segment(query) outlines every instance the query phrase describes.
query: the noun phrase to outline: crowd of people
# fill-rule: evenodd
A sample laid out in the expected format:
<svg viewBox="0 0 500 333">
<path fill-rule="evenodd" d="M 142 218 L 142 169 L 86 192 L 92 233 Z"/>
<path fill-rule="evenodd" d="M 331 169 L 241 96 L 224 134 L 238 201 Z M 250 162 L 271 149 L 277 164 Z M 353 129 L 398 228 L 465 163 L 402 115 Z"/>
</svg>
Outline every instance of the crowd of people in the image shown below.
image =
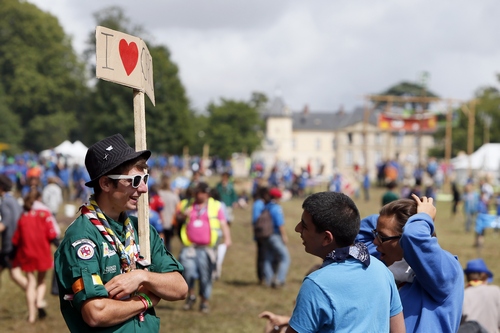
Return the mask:
<svg viewBox="0 0 500 333">
<path fill-rule="evenodd" d="M 194 168 L 189 179 L 176 178 L 152 160 L 150 151 L 134 151 L 118 133 L 96 143 L 88 149 L 84 168 L 78 168 L 83 176 L 77 181 L 73 178 L 74 189 L 64 190 L 65 163 L 31 163 L 25 174 L 21 172 L 10 173 L 3 167 L 0 173 L 0 206 L 2 241 L 0 269 L 8 269 L 12 280 L 25 291 L 29 323 L 45 317 L 46 275 L 55 263 L 55 291 L 59 296 L 61 312 L 71 332 L 100 331 L 159 331 L 159 322 L 154 309 L 160 301 L 185 300 L 183 310 L 192 311 L 197 303 L 199 312 L 209 314 L 214 281 L 221 278 L 225 254 L 232 242 L 230 225 L 234 222 L 234 209 L 248 205 L 249 199 L 245 192 L 237 193 L 229 169 L 218 164 L 221 179 L 211 188 L 200 169 Z M 252 198 L 251 221 L 254 226 L 267 224 L 268 231 L 255 231 L 257 279 L 262 287 L 280 289 L 285 285 L 291 261 L 281 200 L 287 192 L 303 199 L 301 219 L 295 228 L 303 243 L 305 252 L 322 259 L 323 264 L 309 271 L 303 281 L 290 317 L 265 311 L 259 315 L 267 319 L 266 330 L 277 332 L 386 332 L 468 332 L 473 329 L 497 332 L 500 327 L 500 288 L 488 284 L 492 274 L 481 259 L 469 261 L 464 271 L 455 256 L 441 248 L 435 233 L 436 193 L 419 186 L 440 172 L 430 165 L 415 172 L 412 187 L 405 181 L 399 186 L 398 168 L 391 162 L 385 166 L 383 185 L 388 188 L 382 197 L 380 212 L 362 219 L 353 200 L 356 190 L 342 184 L 342 175 L 335 174 L 325 192 L 305 193 L 311 172 L 305 168 L 299 176 L 288 174 L 276 166 L 265 180 L 257 165 L 254 184 L 250 194 Z M 465 186 L 452 213 L 456 213 L 462 202 L 466 215 L 465 230 L 470 230 L 480 212 L 489 213 L 489 204 L 495 203 L 491 185 L 481 180 L 477 194 L 472 181 Z M 143 261 L 138 233 L 137 202 L 142 195 L 149 195 L 149 226 L 151 262 Z M 63 239 L 56 219 L 64 200 L 78 200 L 80 184 L 88 197 L 82 203 L 76 218 L 66 230 Z M 364 200 L 371 200 L 369 172 L 359 170 Z M 173 237 L 179 237 L 182 247 L 178 259 L 171 253 Z M 488 200 L 483 200 L 485 193 L 492 193 Z M 484 305 L 488 310 L 478 311 Z"/>
</svg>

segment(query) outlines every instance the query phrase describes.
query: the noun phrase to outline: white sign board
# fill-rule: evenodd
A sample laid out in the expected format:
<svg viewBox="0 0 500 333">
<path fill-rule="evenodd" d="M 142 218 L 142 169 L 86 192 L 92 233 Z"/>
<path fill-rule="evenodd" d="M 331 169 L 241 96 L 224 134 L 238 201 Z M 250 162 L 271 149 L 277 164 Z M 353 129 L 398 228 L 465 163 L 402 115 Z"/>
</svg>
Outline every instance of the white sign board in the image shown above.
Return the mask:
<svg viewBox="0 0 500 333">
<path fill-rule="evenodd" d="M 155 101 L 153 79 L 153 65 L 152 58 L 146 45 L 142 39 L 123 33 L 103 27 L 97 25 L 96 32 L 96 77 L 102 79 L 130 87 L 145 93 L 150 99 L 153 105 L 155 105 Z"/>
</svg>

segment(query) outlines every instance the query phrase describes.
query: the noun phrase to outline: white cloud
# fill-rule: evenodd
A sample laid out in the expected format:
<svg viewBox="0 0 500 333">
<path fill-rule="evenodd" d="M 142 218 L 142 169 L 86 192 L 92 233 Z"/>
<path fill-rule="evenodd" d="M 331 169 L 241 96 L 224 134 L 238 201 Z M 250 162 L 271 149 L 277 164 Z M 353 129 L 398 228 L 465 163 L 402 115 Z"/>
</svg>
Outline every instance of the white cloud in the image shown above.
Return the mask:
<svg viewBox="0 0 500 333">
<path fill-rule="evenodd" d="M 92 14 L 112 4 L 122 7 L 132 23 L 142 25 L 154 38 L 155 43 L 166 45 L 171 51 L 173 60 L 178 64 L 181 78 L 194 107 L 202 110 L 209 101 L 220 98 L 248 99 L 252 91 L 262 91 L 271 96 L 278 87 L 290 108 L 298 110 L 308 103 L 312 111 L 333 111 L 343 104 L 347 110 L 363 102 L 363 95 L 379 92 L 403 80 L 416 81 L 422 71 L 430 72 L 428 87 L 443 98 L 471 99 L 475 90 L 484 85 L 496 85 L 495 75 L 499 68 L 500 46 L 496 41 L 500 25 L 500 3 L 496 0 L 482 0 L 475 2 L 464 0 L 451 1 L 411 0 L 407 1 L 385 0 L 332 1 L 326 0 L 305 1 L 293 0 L 256 1 L 200 0 L 152 0 L 142 3 L 130 0 L 87 1 L 49 0 L 28 0 L 58 17 L 66 32 L 73 36 L 75 49 L 81 53 L 88 34 L 96 27 Z"/>
</svg>

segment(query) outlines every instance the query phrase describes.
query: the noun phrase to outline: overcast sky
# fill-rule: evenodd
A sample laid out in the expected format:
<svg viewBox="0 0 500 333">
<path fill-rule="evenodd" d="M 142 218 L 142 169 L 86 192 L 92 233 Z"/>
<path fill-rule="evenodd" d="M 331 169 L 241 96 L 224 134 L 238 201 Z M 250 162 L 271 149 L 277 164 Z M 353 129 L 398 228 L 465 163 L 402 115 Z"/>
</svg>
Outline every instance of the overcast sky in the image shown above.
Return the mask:
<svg viewBox="0 0 500 333">
<path fill-rule="evenodd" d="M 270 97 L 280 94 L 291 110 L 300 111 L 307 103 L 311 111 L 336 111 L 341 104 L 348 111 L 358 105 L 363 105 L 363 95 L 378 93 L 401 81 L 418 81 L 425 70 L 430 75 L 427 81 L 428 88 L 444 98 L 470 99 L 480 86 L 497 85 L 496 74 L 500 72 L 500 0 L 494 0 L 218 0 L 151 0 L 143 1 L 121 0 L 27 0 L 57 17 L 67 34 L 72 36 L 75 50 L 80 53 L 88 34 L 96 28 L 93 13 L 112 5 L 120 6 L 133 23 L 142 26 L 154 39 L 154 43 L 165 45 L 170 49 L 173 61 L 179 66 L 181 79 L 193 107 L 202 111 L 210 101 L 218 101 L 220 97 L 247 101 L 253 91 L 263 92 Z"/>
</svg>

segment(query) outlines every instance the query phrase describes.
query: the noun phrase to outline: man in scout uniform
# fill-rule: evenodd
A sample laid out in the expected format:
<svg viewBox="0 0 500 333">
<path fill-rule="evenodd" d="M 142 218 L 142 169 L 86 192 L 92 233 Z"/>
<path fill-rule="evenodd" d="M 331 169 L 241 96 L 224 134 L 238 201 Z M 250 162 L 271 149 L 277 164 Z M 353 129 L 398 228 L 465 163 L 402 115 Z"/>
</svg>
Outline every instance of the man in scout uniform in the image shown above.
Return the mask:
<svg viewBox="0 0 500 333">
<path fill-rule="evenodd" d="M 81 214 L 68 228 L 61 244 L 55 254 L 55 268 L 59 290 L 61 312 L 71 332 L 159 332 L 159 321 L 153 307 L 162 299 L 170 301 L 186 299 L 188 287 L 182 276 L 183 267 L 165 248 L 155 229 L 150 226 L 151 265 L 143 268 L 140 263 L 140 250 L 138 242 L 138 219 L 127 215 L 124 211 L 137 209 L 138 198 L 147 192 L 148 168 L 146 161 L 152 154 L 147 150 L 137 152 L 127 144 L 119 133 L 100 141 L 91 146 L 86 154 L 85 163 L 91 179 L 85 185 L 94 189 L 94 194 L 90 198 L 90 202 L 81 206 L 80 210 Z"/>
</svg>

